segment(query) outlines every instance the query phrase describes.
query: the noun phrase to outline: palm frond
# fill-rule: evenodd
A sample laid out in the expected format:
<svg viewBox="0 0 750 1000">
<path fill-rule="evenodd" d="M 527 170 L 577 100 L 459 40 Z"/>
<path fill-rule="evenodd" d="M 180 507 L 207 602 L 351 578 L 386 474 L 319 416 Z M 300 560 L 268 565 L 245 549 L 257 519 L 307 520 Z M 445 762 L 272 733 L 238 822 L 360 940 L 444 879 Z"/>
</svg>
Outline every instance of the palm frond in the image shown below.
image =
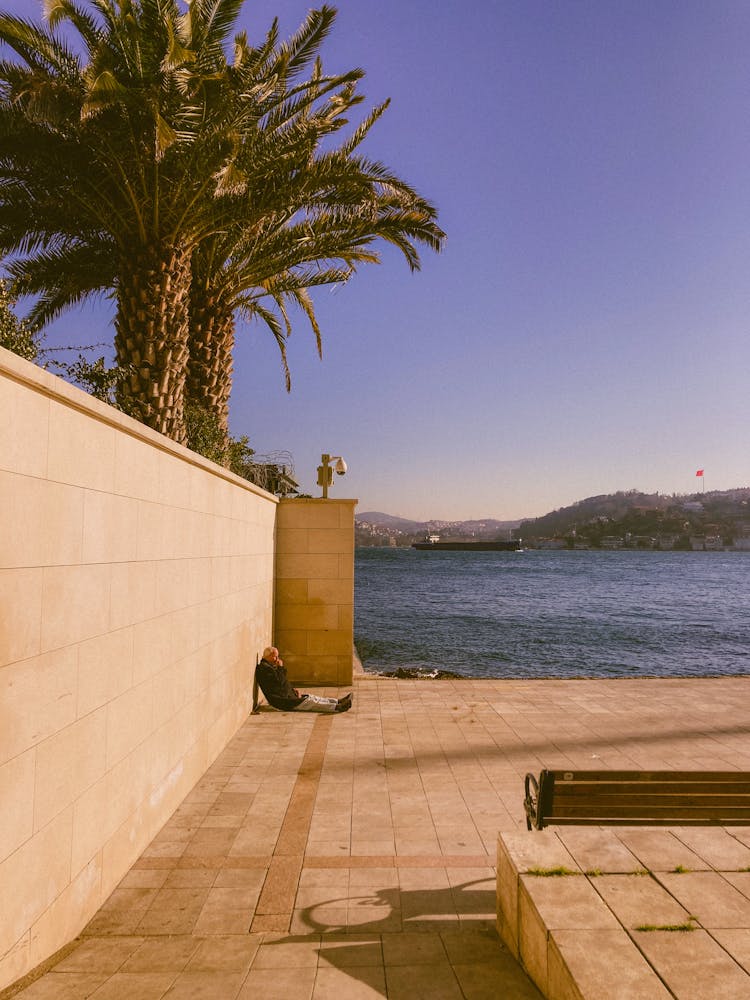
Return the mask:
<svg viewBox="0 0 750 1000">
<path fill-rule="evenodd" d="M 285 331 L 277 315 L 271 310 L 262 305 L 258 300 L 250 304 L 249 302 L 244 311 L 246 316 L 251 319 L 257 319 L 265 323 L 275 340 L 280 352 L 287 393 L 291 391 L 291 379 L 286 346 Z"/>
<path fill-rule="evenodd" d="M 92 53 L 100 42 L 101 38 L 97 22 L 91 15 L 72 0 L 43 0 L 43 13 L 51 29 L 55 28 L 64 21 L 70 22 L 74 27 L 85 43 L 89 53 Z"/>
</svg>

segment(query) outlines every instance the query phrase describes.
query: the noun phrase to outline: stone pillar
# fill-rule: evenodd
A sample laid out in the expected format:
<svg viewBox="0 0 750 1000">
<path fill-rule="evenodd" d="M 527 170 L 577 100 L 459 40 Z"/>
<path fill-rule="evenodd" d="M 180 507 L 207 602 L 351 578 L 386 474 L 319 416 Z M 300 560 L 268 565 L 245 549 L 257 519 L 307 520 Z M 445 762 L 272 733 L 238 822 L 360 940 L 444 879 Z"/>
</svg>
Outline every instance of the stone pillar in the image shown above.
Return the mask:
<svg viewBox="0 0 750 1000">
<path fill-rule="evenodd" d="M 354 515 L 356 499 L 282 499 L 277 507 L 274 642 L 281 652 L 293 683 L 346 686 L 352 683 L 354 580 Z"/>
</svg>

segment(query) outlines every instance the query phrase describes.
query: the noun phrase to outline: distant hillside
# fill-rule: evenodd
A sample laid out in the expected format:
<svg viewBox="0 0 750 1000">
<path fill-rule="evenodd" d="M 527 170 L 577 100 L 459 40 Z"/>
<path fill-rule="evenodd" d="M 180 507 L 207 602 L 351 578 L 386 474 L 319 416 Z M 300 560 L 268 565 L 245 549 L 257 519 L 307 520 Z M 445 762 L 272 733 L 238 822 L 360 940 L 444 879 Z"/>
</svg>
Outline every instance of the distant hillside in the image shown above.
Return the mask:
<svg viewBox="0 0 750 1000">
<path fill-rule="evenodd" d="M 356 521 L 361 524 L 371 524 L 380 527 L 397 529 L 403 531 L 411 531 L 418 530 L 423 526 L 423 522 L 419 522 L 380 512 L 368 512 L 356 515 Z"/>
<path fill-rule="evenodd" d="M 414 541 L 420 540 L 428 533 L 437 532 L 444 540 L 460 538 L 492 539 L 508 537 L 509 533 L 519 526 L 520 521 L 502 521 L 494 519 L 459 521 L 432 520 L 419 522 L 380 512 L 366 512 L 355 516 L 355 541 L 358 546 L 372 546 L 389 545 L 408 546 Z"/>
<path fill-rule="evenodd" d="M 505 521 L 491 519 L 456 521 L 449 521 L 433 519 L 425 521 L 417 521 L 379 512 L 366 512 L 361 514 L 357 513 L 356 518 L 357 523 L 370 524 L 386 528 L 393 528 L 406 531 L 419 530 L 423 531 L 434 527 L 439 528 L 447 528 L 470 531 L 475 530 L 505 530 L 516 527 L 520 524 L 521 520 Z"/>
<path fill-rule="evenodd" d="M 687 548 L 696 546 L 696 538 L 714 539 L 713 544 L 731 545 L 739 539 L 750 539 L 750 487 L 742 487 L 731 490 L 683 495 L 647 494 L 634 490 L 590 497 L 534 519 L 503 521 L 492 519 L 457 521 L 428 520 L 420 522 L 380 512 L 368 512 L 355 515 L 355 541 L 358 546 L 407 546 L 430 533 L 438 533 L 442 539 L 490 539 L 519 537 L 529 546 L 555 541 L 561 546 Z"/>
<path fill-rule="evenodd" d="M 750 488 L 744 487 L 726 491 L 716 491 L 686 495 L 645 494 L 635 490 L 586 498 L 570 506 L 553 511 L 541 517 L 523 521 L 517 533 L 527 542 L 556 539 L 567 540 L 568 544 L 585 544 L 593 547 L 610 546 L 619 540 L 627 545 L 629 539 L 636 539 L 638 543 L 650 548 L 649 541 L 666 543 L 668 547 L 691 547 L 691 537 L 706 535 L 722 539 L 726 545 L 750 533 Z"/>
</svg>

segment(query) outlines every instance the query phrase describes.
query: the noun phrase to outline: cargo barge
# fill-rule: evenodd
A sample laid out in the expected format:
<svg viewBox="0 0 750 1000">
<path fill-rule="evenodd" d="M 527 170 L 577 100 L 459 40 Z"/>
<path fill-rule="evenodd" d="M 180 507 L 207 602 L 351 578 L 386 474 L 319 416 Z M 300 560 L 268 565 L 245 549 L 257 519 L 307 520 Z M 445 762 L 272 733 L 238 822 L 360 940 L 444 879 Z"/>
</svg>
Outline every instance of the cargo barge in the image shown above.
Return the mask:
<svg viewBox="0 0 750 1000">
<path fill-rule="evenodd" d="M 521 540 L 495 541 L 441 541 L 433 536 L 423 541 L 412 543 L 412 548 L 423 551 L 521 551 L 522 545 Z"/>
</svg>

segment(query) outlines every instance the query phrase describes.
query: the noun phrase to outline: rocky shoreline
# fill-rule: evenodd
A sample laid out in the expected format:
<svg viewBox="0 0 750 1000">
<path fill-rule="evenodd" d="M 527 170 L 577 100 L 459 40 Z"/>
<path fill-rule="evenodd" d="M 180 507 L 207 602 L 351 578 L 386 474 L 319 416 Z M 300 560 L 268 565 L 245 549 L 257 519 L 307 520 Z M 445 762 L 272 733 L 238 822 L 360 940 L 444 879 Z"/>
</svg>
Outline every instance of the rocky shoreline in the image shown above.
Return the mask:
<svg viewBox="0 0 750 1000">
<path fill-rule="evenodd" d="M 372 675 L 389 678 L 404 679 L 423 679 L 427 680 L 438 679 L 458 679 L 462 680 L 473 679 L 461 674 L 452 671 L 439 669 L 431 670 L 425 670 L 417 668 L 406 668 L 400 667 L 393 671 L 382 671 L 366 670 L 365 672 Z"/>
</svg>

